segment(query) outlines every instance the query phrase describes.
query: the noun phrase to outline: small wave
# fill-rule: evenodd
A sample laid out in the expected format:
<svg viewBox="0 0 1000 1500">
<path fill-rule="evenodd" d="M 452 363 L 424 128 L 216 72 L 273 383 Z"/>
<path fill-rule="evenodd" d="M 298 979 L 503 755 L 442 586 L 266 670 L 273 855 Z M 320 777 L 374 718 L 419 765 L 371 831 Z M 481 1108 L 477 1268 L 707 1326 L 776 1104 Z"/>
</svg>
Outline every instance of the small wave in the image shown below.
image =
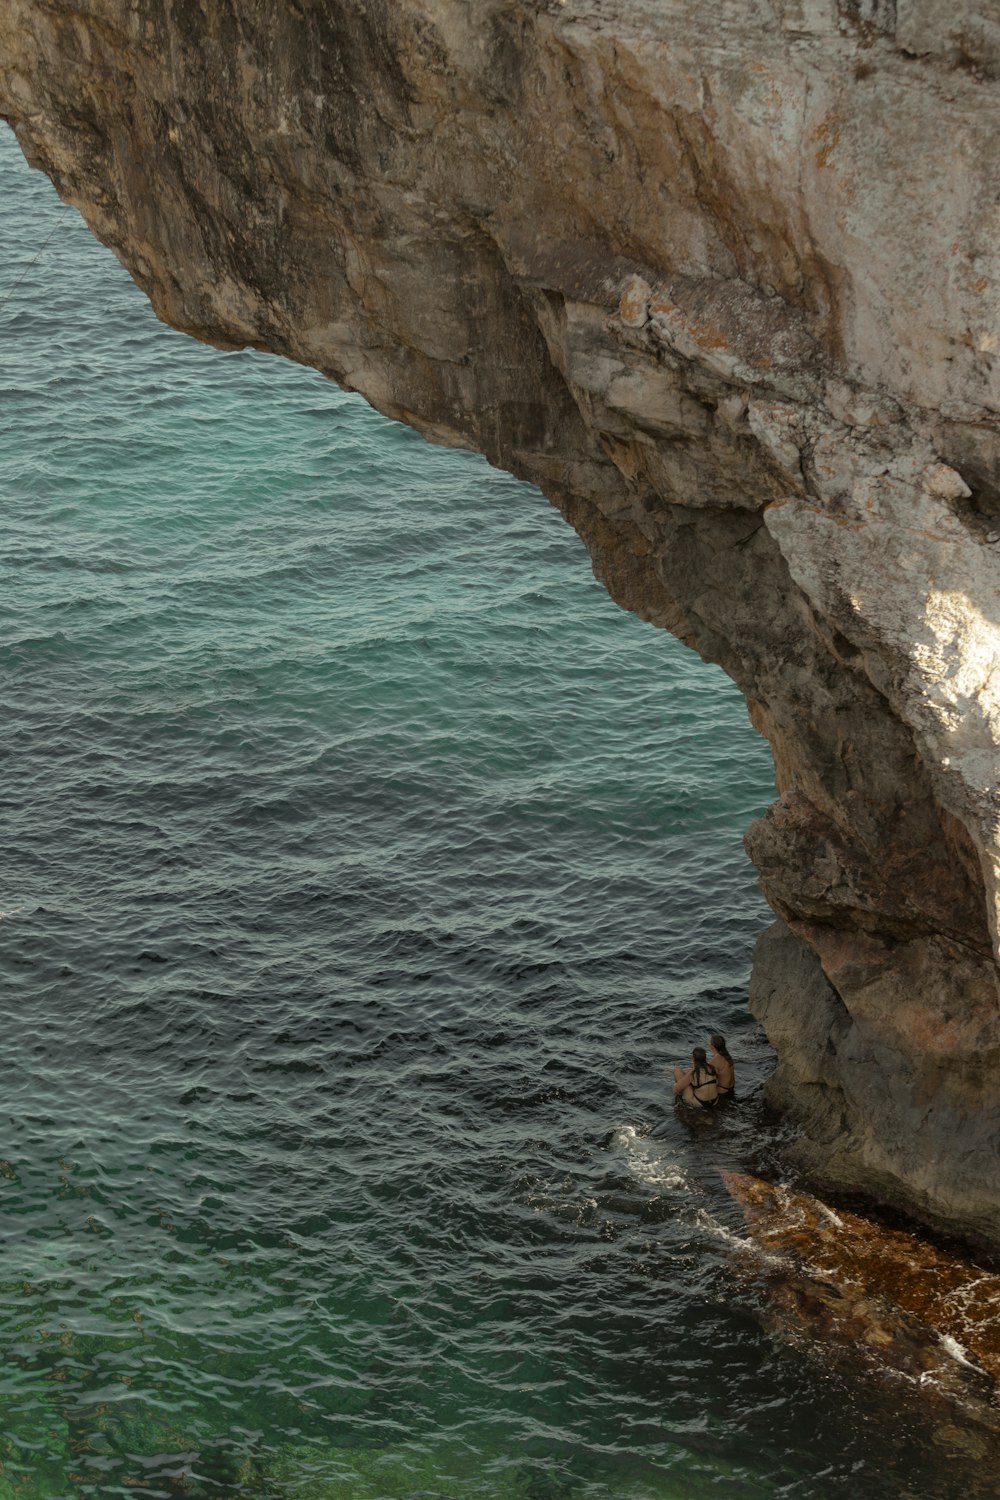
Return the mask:
<svg viewBox="0 0 1000 1500">
<path fill-rule="evenodd" d="M 783 1254 L 767 1250 L 748 1236 L 739 1234 L 706 1209 L 698 1209 L 694 1217 L 698 1225 L 707 1235 L 723 1244 L 727 1250 L 751 1256 L 756 1264 L 762 1267 L 782 1267 L 788 1265 L 788 1258 Z"/>
<path fill-rule="evenodd" d="M 970 1358 L 968 1353 L 956 1338 L 949 1334 L 943 1334 L 941 1338 L 941 1344 L 950 1357 L 966 1368 L 982 1373 L 979 1366 Z"/>
<path fill-rule="evenodd" d="M 625 1151 L 632 1177 L 643 1185 L 660 1189 L 687 1189 L 690 1185 L 690 1178 L 684 1166 L 674 1158 L 665 1143 L 644 1134 L 640 1128 L 626 1123 L 611 1132 L 610 1143 Z"/>
</svg>

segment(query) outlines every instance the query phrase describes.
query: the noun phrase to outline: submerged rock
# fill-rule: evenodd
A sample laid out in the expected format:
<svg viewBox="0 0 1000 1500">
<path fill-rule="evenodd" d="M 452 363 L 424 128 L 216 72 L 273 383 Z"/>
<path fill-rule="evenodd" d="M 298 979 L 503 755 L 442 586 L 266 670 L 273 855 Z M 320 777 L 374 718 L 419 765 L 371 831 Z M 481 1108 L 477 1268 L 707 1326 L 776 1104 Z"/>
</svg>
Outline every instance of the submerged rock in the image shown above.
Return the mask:
<svg viewBox="0 0 1000 1500">
<path fill-rule="evenodd" d="M 858 5 L 855 0 L 665 3 L 631 0 L 226 0 L 180 5 L 167 0 L 6 0 L 0 15 L 0 107 L 27 153 L 115 250 L 166 322 L 222 346 L 255 344 L 315 367 L 437 442 L 466 445 L 542 488 L 584 538 L 599 576 L 619 603 L 674 633 L 734 678 L 774 752 L 779 801 L 750 831 L 747 845 L 781 925 L 757 955 L 754 1002 L 781 1056 L 771 1097 L 804 1125 L 801 1161 L 826 1176 L 887 1198 L 930 1220 L 1000 1241 L 1000 994 L 996 962 L 1000 881 L 1000 554 L 1000 243 L 995 232 L 1000 156 L 1000 46 L 991 8 L 974 0 Z"/>
<path fill-rule="evenodd" d="M 978 1425 L 956 1427 L 938 1414 L 940 1442 L 976 1456 L 985 1455 L 988 1441 L 977 1427 L 1000 1435 L 1000 1276 L 947 1253 L 906 1230 L 892 1229 L 842 1209 L 835 1210 L 808 1194 L 735 1172 L 723 1172 L 724 1183 L 743 1210 L 749 1236 L 739 1262 L 758 1279 L 766 1293 L 766 1322 L 777 1332 L 806 1350 L 863 1364 L 883 1378 L 906 1382 L 934 1408 L 951 1404 Z"/>
</svg>

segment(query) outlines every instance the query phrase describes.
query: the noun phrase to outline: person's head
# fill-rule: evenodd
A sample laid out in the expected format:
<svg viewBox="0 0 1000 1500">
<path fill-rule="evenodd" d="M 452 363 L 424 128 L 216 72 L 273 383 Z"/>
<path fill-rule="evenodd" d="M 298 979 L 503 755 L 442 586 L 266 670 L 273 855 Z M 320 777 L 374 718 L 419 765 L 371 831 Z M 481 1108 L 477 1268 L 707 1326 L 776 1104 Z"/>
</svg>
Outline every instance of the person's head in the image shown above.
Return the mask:
<svg viewBox="0 0 1000 1500">
<path fill-rule="evenodd" d="M 707 1066 L 707 1055 L 705 1049 L 700 1047 L 693 1048 L 692 1057 L 696 1068 L 703 1068 Z"/>
<path fill-rule="evenodd" d="M 715 1052 L 721 1056 L 728 1059 L 729 1055 L 724 1037 L 718 1034 L 715 1034 L 710 1037 L 710 1043 Z"/>
</svg>

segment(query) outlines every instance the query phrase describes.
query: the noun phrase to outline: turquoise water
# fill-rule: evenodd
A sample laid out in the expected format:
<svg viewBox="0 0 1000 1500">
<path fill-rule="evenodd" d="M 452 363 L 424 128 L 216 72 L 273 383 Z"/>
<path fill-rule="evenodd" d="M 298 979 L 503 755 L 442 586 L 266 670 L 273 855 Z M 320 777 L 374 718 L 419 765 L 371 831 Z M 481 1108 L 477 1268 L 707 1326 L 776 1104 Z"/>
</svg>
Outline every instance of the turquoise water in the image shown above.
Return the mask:
<svg viewBox="0 0 1000 1500">
<path fill-rule="evenodd" d="M 771 1059 L 744 1008 L 750 946 L 768 918 L 739 843 L 742 829 L 773 795 L 769 757 L 732 686 L 669 639 L 616 609 L 591 577 L 581 545 L 539 495 L 468 454 L 435 450 L 312 374 L 259 354 L 212 352 L 160 326 L 114 259 L 22 161 L 8 131 L 0 137 L 3 556 L 2 1011 L 0 1496 L 300 1497 L 304 1500 L 679 1500 L 701 1496 L 903 1495 L 920 1465 L 880 1452 L 890 1434 L 920 1448 L 918 1418 L 845 1375 L 772 1343 L 728 1268 L 738 1219 L 716 1169 L 766 1160 L 775 1145 L 755 1095 Z M 668 1107 L 663 1070 L 720 1027 L 740 1060 L 743 1103 L 707 1129 L 687 1127 Z"/>
</svg>

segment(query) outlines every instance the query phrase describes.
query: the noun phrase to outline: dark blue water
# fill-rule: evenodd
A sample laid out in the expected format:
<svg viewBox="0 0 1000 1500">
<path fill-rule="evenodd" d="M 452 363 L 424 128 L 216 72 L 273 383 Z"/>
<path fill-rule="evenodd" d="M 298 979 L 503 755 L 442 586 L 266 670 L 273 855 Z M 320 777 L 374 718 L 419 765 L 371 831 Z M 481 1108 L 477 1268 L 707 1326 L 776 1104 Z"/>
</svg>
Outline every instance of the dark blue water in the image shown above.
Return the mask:
<svg viewBox="0 0 1000 1500">
<path fill-rule="evenodd" d="M 754 1094 L 771 1061 L 744 1008 L 750 946 L 767 919 L 739 839 L 772 794 L 770 759 L 732 686 L 665 636 L 617 610 L 591 578 L 581 545 L 539 495 L 468 454 L 435 450 L 312 374 L 260 355 L 211 352 L 160 326 L 123 272 L 3 136 L 0 140 L 0 460 L 3 489 L 2 1016 L 0 1498 L 80 1495 L 472 1500 L 682 1500 L 702 1496 L 904 1495 L 876 1447 L 905 1418 L 842 1375 L 769 1341 L 727 1267 L 738 1218 L 716 1171 L 773 1149 Z M 705 1130 L 684 1125 L 669 1109 L 664 1070 L 721 1027 L 739 1059 L 744 1103 Z"/>
</svg>

